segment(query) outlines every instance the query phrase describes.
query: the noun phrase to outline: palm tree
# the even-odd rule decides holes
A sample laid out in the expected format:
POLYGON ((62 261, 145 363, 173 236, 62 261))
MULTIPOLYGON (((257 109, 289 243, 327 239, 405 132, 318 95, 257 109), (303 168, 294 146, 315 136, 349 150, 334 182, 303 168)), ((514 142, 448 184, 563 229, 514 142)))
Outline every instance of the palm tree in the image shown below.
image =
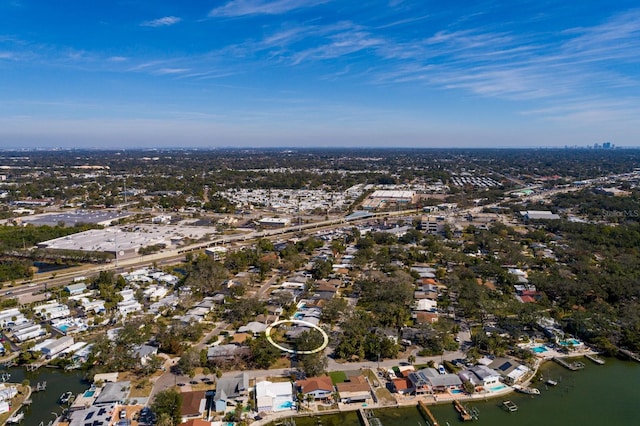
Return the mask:
POLYGON ((411 366, 412 365, 415 363, 416 359, 415 355, 411 354, 408 357, 408 362, 411 366))
POLYGON ((307 402, 307 407, 309 408, 310 401, 311 402, 315 400, 315 399, 314 395, 309 393, 309 394, 304 395, 307 402))

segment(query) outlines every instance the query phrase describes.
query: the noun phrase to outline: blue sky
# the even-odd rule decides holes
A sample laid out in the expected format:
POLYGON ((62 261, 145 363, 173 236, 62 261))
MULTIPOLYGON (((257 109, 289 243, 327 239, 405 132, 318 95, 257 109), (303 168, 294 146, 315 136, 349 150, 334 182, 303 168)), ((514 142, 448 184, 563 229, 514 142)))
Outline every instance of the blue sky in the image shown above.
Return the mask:
POLYGON ((474 1, 224 0, 200 1, 126 0, 0 0, 0 148, 39 147, 230 147, 235 146, 516 147, 582 145, 610 140, 619 146, 640 146, 640 7, 636 1, 474 1))

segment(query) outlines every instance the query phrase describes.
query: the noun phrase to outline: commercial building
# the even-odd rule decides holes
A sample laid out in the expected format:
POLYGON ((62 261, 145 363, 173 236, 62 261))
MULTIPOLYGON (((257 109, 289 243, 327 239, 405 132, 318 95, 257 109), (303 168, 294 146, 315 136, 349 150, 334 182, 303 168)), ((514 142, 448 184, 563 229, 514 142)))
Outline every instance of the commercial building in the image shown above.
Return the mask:
POLYGON ((423 216, 421 219, 421 226, 422 230, 432 235, 440 235, 444 234, 446 221, 445 222, 445 217, 441 216, 423 216))

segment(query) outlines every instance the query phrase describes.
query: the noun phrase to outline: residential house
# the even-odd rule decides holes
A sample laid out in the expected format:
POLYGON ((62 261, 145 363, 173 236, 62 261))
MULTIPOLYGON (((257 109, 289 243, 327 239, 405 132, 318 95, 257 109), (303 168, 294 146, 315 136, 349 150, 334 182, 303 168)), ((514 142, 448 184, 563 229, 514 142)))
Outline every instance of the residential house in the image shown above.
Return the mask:
POLYGON ((139 359, 140 365, 145 366, 150 359, 154 356, 156 356, 158 352, 158 348, 154 346, 143 344, 134 349, 134 357, 139 359))
POLYGON ((236 345, 232 344, 223 344, 225 345, 212 346, 208 348, 207 354, 207 358, 211 361, 226 361, 231 360, 241 352, 242 348, 236 345))
POLYGON ((526 366, 519 363, 511 359, 505 358, 496 358, 487 366, 491 369, 499 373, 502 377, 503 381, 509 384, 519 383, 525 379, 531 370, 526 366))
POLYGON ((485 388, 489 386, 494 385, 500 382, 501 376, 499 373, 483 365, 477 365, 466 370, 459 372, 458 375, 463 381, 467 381, 471 382, 475 386, 481 386, 485 388))
POLYGON ((273 383, 269 381, 263 381, 256 383, 255 395, 257 411, 274 412, 288 410, 292 409, 294 407, 293 400, 293 385, 289 382, 281 382, 273 383))
POLYGON ((193 418, 202 418, 205 411, 206 403, 205 390, 200 390, 198 391, 191 391, 181 392, 182 400, 181 410, 181 414, 183 421, 193 418))
POLYGON ((336 384, 336 388, 339 394, 340 402, 345 403, 365 403, 372 399, 371 389, 369 384, 363 375, 359 375, 357 376, 350 376, 348 381, 336 384))
POLYGON ((407 378, 401 377, 395 377, 391 379, 393 391, 397 393, 403 395, 410 394, 414 392, 415 390, 413 386, 413 382, 407 378))
POLYGON ((334 391, 334 387, 330 376, 320 376, 318 377, 313 377, 303 380, 299 380, 295 382, 296 387, 304 396, 306 401, 309 395, 313 396, 313 399, 318 400, 324 400, 330 397, 334 391))
POLYGON ((231 401, 246 400, 249 389, 249 379, 247 373, 243 373, 235 377, 222 377, 217 381, 215 394, 213 400, 216 412, 225 412, 227 406, 234 405, 231 401))

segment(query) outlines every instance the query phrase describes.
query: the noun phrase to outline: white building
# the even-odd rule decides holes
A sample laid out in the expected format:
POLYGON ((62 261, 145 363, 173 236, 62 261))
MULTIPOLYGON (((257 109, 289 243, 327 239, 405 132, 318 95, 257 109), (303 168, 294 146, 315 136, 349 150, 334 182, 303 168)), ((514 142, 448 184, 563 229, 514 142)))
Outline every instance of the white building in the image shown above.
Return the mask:
POLYGON ((127 299, 118 303, 117 307, 120 314, 124 316, 128 315, 129 313, 142 312, 142 305, 134 299, 127 299))
POLYGON ((55 356, 66 349, 70 347, 74 344, 74 339, 70 336, 64 336, 64 337, 52 341, 40 349, 44 356, 51 358, 55 356))
POLYGON ((26 323, 28 321, 20 311, 18 308, 11 308, 0 311, 0 327, 5 328, 10 325, 18 325, 26 323))
POLYGON ((291 382, 283 382, 273 383, 269 381, 264 381, 256 383, 256 406, 258 412, 263 411, 267 412, 288 410, 293 408, 293 386, 291 382))
POLYGON ((33 309, 35 313, 43 319, 52 320, 50 319, 62 318, 66 317, 70 315, 70 311, 69 307, 56 301, 52 301, 35 307, 33 309))

